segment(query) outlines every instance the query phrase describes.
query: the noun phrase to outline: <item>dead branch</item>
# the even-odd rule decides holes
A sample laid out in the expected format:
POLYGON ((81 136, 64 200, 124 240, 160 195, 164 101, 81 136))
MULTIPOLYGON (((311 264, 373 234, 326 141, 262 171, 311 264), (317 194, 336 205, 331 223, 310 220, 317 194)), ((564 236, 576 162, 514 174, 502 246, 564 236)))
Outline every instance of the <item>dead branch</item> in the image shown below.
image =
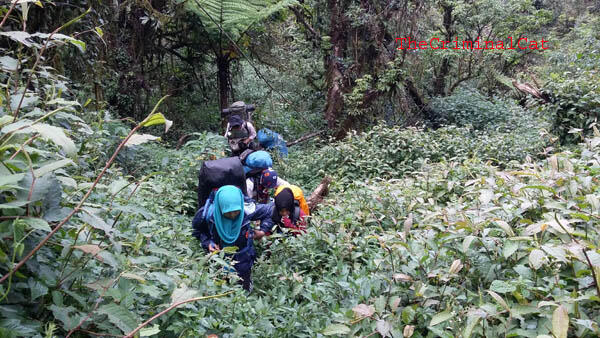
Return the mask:
POLYGON ((550 102, 550 101, 549 97, 545 94, 540 92, 540 90, 536 87, 535 86, 528 83, 519 83, 518 81, 514 80, 513 79, 512 83, 515 88, 519 91, 523 93, 531 95, 537 98, 542 100, 546 103, 550 102))
POLYGON ((321 130, 321 131, 314 132, 303 136, 296 140, 291 142, 286 143, 286 146, 289 147, 291 146, 307 140, 314 137, 319 135, 325 132, 325 130, 321 130))

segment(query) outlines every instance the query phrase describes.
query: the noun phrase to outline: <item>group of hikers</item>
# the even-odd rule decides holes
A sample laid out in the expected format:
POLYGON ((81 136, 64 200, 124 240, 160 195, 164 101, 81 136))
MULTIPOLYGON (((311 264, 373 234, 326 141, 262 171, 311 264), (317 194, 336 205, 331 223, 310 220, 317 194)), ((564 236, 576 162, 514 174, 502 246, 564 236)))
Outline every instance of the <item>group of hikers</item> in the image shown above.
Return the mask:
POLYGON ((198 209, 192 222, 194 236, 200 241, 203 248, 209 252, 216 252, 226 247, 235 246, 237 250, 233 257, 235 263, 233 267, 241 279, 243 288, 248 291, 252 290, 251 270, 256 257, 254 241, 286 228, 295 236, 305 231, 306 225, 305 217, 311 215, 301 188, 284 181, 272 167, 273 162, 269 153, 261 149, 261 144, 256 140, 257 132, 251 122, 247 120, 247 106, 242 102, 236 102, 228 110, 234 113, 228 116, 226 134, 233 156, 204 162, 199 173, 198 196, 198 209), (253 222, 258 222, 258 229, 254 228, 253 222), (272 190, 274 197, 269 196, 272 190))

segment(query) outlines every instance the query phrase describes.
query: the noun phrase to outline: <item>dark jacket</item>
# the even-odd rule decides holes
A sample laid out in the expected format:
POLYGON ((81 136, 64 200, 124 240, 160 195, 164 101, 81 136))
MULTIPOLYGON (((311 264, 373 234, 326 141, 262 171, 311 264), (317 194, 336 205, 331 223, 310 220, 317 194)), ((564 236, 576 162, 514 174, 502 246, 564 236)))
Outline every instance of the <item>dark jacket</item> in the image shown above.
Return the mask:
MULTIPOLYGON (((239 274, 243 275, 249 272, 253 264, 255 258, 254 243, 253 245, 254 231, 250 228, 251 221, 260 221, 260 230, 266 232, 272 231, 273 223, 272 219, 273 205, 269 204, 263 204, 245 203, 244 216, 239 236, 231 246, 238 246, 238 251, 233 257, 238 263, 233 266, 239 274)), ((207 252, 210 243, 218 244, 221 249, 224 245, 215 227, 212 210, 209 210, 206 216, 206 221, 202 221, 203 207, 197 211, 192 223, 193 230, 192 235, 201 241, 202 246, 207 252)))

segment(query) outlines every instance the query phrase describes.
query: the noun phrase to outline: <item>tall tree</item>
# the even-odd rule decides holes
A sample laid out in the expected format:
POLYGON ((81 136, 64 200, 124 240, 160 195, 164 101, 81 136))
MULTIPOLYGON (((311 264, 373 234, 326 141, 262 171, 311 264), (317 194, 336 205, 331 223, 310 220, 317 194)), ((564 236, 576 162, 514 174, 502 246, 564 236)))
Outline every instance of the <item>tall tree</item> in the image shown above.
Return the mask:
POLYGON ((187 0, 187 8, 197 15, 199 25, 206 33, 210 48, 214 56, 214 61, 217 67, 217 77, 219 88, 219 102, 221 110, 227 106, 232 98, 231 77, 230 71, 232 62, 239 59, 245 52, 241 49, 249 47, 251 43, 248 31, 277 12, 298 2, 294 0, 271 1, 265 0, 237 1, 233 0, 187 0))

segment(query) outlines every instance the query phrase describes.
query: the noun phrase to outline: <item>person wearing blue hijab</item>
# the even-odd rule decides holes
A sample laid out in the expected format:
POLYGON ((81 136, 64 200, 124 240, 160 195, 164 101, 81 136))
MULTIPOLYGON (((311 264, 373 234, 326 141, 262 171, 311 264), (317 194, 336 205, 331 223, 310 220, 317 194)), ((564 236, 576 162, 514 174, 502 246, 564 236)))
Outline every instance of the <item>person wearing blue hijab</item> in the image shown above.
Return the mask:
POLYGON ((200 240, 204 249, 210 252, 217 251, 225 247, 234 246, 238 248, 233 258, 237 263, 233 266, 241 279, 244 289, 251 291, 252 287, 251 276, 251 269, 256 257, 254 248, 253 239, 259 239, 274 226, 271 217, 273 205, 265 204, 244 203, 245 199, 240 189, 231 185, 226 185, 217 190, 212 204, 207 205, 209 210, 199 209, 192 222, 193 230, 193 236, 200 240), (260 230, 254 230, 251 226, 251 221, 260 221, 260 230))

